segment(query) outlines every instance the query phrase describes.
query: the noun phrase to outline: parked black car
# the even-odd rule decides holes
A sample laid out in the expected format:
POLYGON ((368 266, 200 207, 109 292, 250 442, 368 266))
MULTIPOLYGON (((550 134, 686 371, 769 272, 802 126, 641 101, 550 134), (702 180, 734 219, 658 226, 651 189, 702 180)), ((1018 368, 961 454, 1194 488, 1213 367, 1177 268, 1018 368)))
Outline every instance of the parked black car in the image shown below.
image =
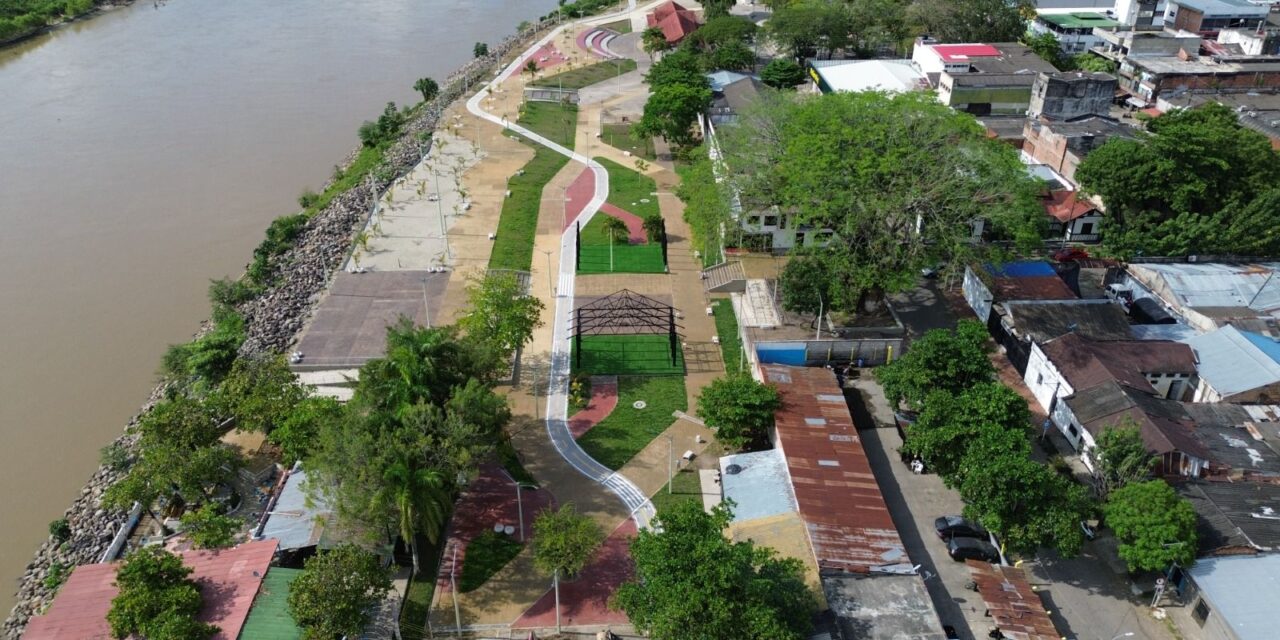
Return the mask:
POLYGON ((935 528, 939 537, 944 540, 948 540, 954 537, 975 538, 985 540, 989 538, 989 533, 976 523, 957 515, 941 516, 935 520, 935 528))
POLYGON ((960 561, 971 559, 984 561, 997 564, 1000 560, 999 553, 995 546, 984 540, 974 538, 952 537, 948 543, 948 552, 953 560, 960 561))

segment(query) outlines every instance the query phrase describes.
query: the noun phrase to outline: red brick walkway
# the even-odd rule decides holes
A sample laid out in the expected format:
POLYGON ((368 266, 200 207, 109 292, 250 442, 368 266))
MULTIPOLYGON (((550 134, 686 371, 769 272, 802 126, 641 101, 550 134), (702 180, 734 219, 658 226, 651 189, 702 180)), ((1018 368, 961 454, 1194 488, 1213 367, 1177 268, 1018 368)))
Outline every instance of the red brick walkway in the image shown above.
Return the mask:
POLYGON ((609 203, 605 203, 601 207, 600 211, 614 217, 622 220, 627 225, 628 231, 628 240, 630 244, 644 244, 647 240, 647 236, 643 224, 643 219, 638 216, 609 203))
POLYGON ((586 408, 574 414, 569 420, 569 428, 575 439, 579 438, 611 413, 617 405, 618 397, 618 384, 616 376, 592 376, 591 381, 591 395, 586 408))
POLYGON ((594 194, 595 185, 593 172, 589 169, 584 169, 580 175, 569 185, 565 193, 566 199, 564 204, 565 210, 565 229, 569 228, 586 207, 594 194))
POLYGON ((567 60, 566 56, 559 52, 554 44, 548 43, 534 52, 529 59, 536 61, 537 65, 540 70, 549 68, 561 64, 567 60))
MULTIPOLYGON (((560 588, 561 620, 564 626, 579 625, 625 624, 628 618, 621 612, 608 610, 608 600, 618 588, 634 574, 634 568, 628 552, 629 543, 636 536, 636 527, 633 519, 626 519, 604 542, 593 561, 585 568, 576 580, 562 583, 560 588)), ((526 628, 549 627, 555 625, 555 593, 550 589, 513 624, 512 628, 526 628)))
MULTIPOLYGON (((485 530, 492 530, 496 522, 516 527, 513 537, 518 540, 520 536, 518 503, 515 489, 510 478, 500 466, 492 464, 481 465, 479 475, 465 489, 457 504, 446 532, 446 540, 437 579, 437 590, 448 591, 456 550, 457 576, 461 575, 467 545, 485 530)), ((534 517, 545 508, 554 507, 554 500, 548 491, 525 489, 521 492, 524 513, 525 539, 532 538, 532 525, 534 517)))

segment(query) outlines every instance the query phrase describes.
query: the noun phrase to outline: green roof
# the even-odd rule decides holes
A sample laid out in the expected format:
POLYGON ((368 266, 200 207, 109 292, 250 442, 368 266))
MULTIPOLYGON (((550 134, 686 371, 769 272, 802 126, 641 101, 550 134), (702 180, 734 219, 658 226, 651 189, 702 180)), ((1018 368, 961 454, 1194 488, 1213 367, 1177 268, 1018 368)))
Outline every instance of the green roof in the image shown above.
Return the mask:
POLYGON ((1120 23, 1100 13, 1090 12, 1075 12, 1062 14, 1041 14, 1037 17, 1043 21, 1064 28, 1088 28, 1093 27, 1112 28, 1120 26, 1120 23))
POLYGON ((268 571, 262 582, 260 590, 251 607, 246 621, 238 637, 243 640, 299 640, 302 636, 302 630, 294 621, 288 611, 287 602, 290 584, 303 570, 272 567, 268 571))

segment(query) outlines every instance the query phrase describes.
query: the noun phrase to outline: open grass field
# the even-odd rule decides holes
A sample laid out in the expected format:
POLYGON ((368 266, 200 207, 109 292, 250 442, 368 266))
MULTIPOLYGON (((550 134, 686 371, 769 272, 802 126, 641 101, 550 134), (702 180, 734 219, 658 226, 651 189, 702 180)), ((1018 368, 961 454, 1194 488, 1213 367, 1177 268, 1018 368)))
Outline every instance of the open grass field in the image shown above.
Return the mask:
POLYGON ((530 102, 523 103, 518 123, 547 138, 570 149, 574 149, 575 143, 578 109, 576 105, 550 102, 530 102))
POLYGON ((620 34, 632 33, 631 21, 628 19, 621 20, 601 25, 601 28, 608 29, 620 34))
POLYGON ((654 179, 635 170, 603 157, 592 158, 601 164, 607 171, 609 178, 609 193, 607 202, 636 215, 643 219, 661 214, 656 194, 657 188, 654 179))
POLYGON ((670 485, 670 494, 666 486, 651 498, 658 515, 662 515, 676 505, 682 502, 691 501, 702 502, 700 477, 697 469, 691 468, 685 468, 676 473, 670 485))
POLYGON ((668 335, 598 335, 582 336, 581 367, 576 356, 577 342, 575 338, 571 349, 572 369, 575 374, 592 375, 683 375, 685 365, 682 351, 677 346, 676 363, 672 365, 668 335))
POLYGON ((633 71, 637 68, 636 61, 629 59, 621 59, 600 62, 544 77, 531 83, 531 86, 577 90, 618 76, 633 71))
POLYGON ((712 303, 715 324, 726 372, 731 373, 738 372, 742 367, 742 344, 739 332, 739 326, 730 299, 719 299, 712 303))
POLYGON ((621 467, 673 423, 672 413, 678 410, 683 411, 688 408, 683 376, 652 376, 640 377, 627 376, 619 378, 619 403, 610 415, 576 441, 590 455, 605 466, 615 470, 621 467), (645 409, 635 409, 634 402, 644 400, 645 409))
MULTIPOLYGON (((507 182, 511 195, 504 201, 489 265, 489 269, 508 269, 529 271, 531 267, 534 241, 543 190, 550 181, 568 162, 568 157, 540 145, 533 145, 536 154, 523 168, 523 174, 511 176, 507 182)), ((519 122, 530 129, 571 148, 575 134, 577 113, 576 106, 547 103, 528 103, 519 122)), ((522 137, 512 135, 518 140, 527 143, 522 137)))
POLYGON ((577 274, 629 273, 664 273, 666 270, 662 260, 661 245, 656 243, 634 245, 624 244, 614 244, 612 258, 608 244, 592 245, 584 244, 581 248, 581 257, 577 274))
POLYGON ((656 160, 656 153, 652 138, 645 138, 642 142, 638 142, 630 136, 631 125, 623 123, 602 124, 601 138, 603 142, 618 149, 631 152, 635 156, 641 157, 651 161, 656 160))
POLYGON ((496 533, 491 530, 486 530, 468 544, 461 574, 458 580, 458 590, 462 593, 473 591, 481 587, 484 583, 518 555, 523 548, 522 544, 514 537, 496 533))

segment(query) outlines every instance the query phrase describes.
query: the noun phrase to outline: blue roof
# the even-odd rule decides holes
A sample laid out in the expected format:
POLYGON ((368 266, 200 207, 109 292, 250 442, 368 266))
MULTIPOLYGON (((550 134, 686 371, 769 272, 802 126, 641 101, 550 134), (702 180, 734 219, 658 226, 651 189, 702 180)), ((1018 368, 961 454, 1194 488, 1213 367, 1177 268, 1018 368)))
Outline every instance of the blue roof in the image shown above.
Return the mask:
POLYGON ((1280 364, 1280 343, 1269 337, 1253 332, 1241 331, 1241 333, 1246 339, 1274 361, 1280 364))
POLYGON ((791 483, 785 458, 777 448, 763 451, 720 457, 721 483, 724 498, 734 500, 734 521, 739 522, 796 511, 798 507, 791 483), (727 473, 729 465, 736 465, 741 469, 736 473, 727 473))
POLYGON ((718 92, 723 90, 725 86, 746 78, 753 77, 741 73, 724 70, 719 70, 714 72, 706 74, 711 86, 712 91, 718 92))
POLYGON ((1189 571, 1209 605, 1235 633, 1240 640, 1270 640, 1276 637, 1276 603, 1280 601, 1280 554, 1260 554, 1262 555, 1209 557, 1198 559, 1189 571))
POLYGON ((1021 261, 995 265, 989 264, 985 267, 994 277, 1025 277, 1054 276, 1058 275, 1049 263, 1040 261, 1021 261))

